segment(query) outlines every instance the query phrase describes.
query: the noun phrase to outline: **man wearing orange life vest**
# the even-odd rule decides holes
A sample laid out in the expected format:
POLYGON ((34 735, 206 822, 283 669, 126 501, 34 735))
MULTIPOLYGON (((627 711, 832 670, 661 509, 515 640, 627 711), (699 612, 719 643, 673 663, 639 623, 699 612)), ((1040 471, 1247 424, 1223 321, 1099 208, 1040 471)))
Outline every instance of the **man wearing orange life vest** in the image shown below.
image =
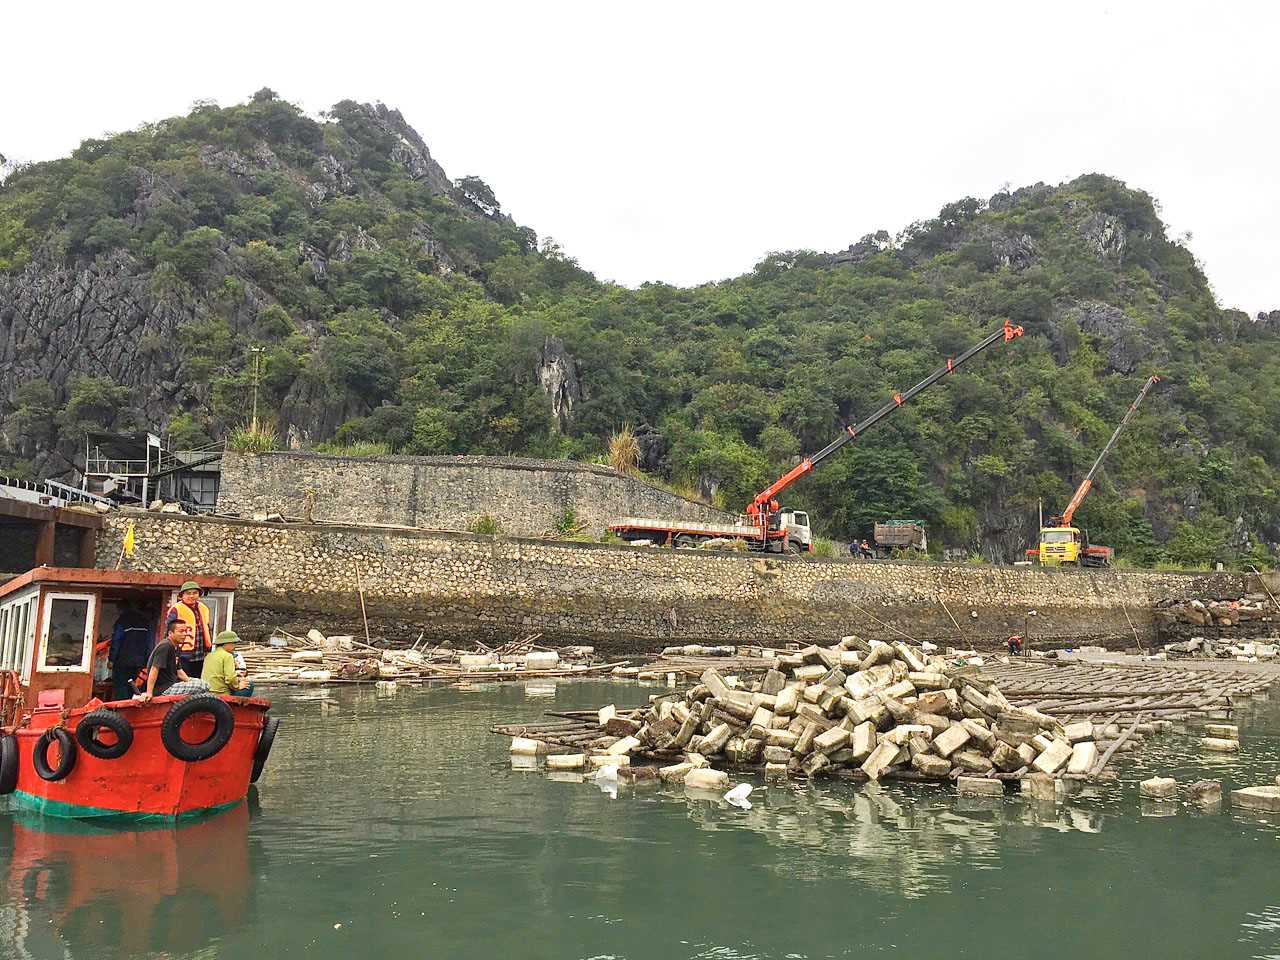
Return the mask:
POLYGON ((192 677, 200 677, 205 656, 212 648, 212 619, 209 609, 200 599, 202 591, 199 585, 193 581, 187 581, 180 586, 178 602, 172 606, 166 618, 166 633, 170 623, 180 620, 188 624, 192 629, 185 634, 177 651, 179 664, 184 672, 192 677))

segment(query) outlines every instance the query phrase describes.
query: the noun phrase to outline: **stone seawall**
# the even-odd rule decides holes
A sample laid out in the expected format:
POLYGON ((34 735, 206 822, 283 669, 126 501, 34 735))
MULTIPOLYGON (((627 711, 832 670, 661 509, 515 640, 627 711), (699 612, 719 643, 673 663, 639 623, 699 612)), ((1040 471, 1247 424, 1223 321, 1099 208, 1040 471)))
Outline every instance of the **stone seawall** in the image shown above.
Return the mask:
POLYGON ((245 517, 270 513, 302 518, 310 496, 312 520, 465 530, 486 514, 499 522, 503 533, 518 536, 544 536, 555 530, 568 509, 596 535, 610 523, 628 515, 725 522, 727 514, 685 499, 603 466, 573 462, 483 457, 347 457, 289 452, 253 455, 227 452, 223 459, 217 512, 245 517))
POLYGON ((358 569, 374 634, 411 642, 422 630, 431 638, 509 639, 541 633, 547 642, 585 642, 607 650, 653 649, 676 642, 776 643, 830 639, 850 632, 887 639, 904 634, 941 643, 991 645, 1027 628, 1034 641, 1048 646, 1098 642, 1131 646, 1134 628, 1147 641, 1153 636, 1152 601, 1167 597, 1238 597, 1245 590, 1242 575, 1053 570, 918 563, 863 563, 488 537, 458 533, 330 525, 279 524, 227 519, 126 513, 111 515, 99 543, 99 565, 114 566, 128 519, 136 522, 137 551, 125 563, 135 569, 235 575, 240 578, 236 622, 248 636, 260 636, 276 626, 359 633, 362 629, 356 578, 358 569))

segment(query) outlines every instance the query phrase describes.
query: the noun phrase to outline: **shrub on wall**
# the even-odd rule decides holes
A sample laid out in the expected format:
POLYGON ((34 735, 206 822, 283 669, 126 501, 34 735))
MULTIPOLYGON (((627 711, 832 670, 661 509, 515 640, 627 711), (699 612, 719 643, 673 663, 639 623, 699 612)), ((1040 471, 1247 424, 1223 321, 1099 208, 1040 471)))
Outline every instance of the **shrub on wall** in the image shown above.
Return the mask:
POLYGON ((474 520, 469 528, 470 532, 482 535, 497 535, 501 534, 502 530, 500 523, 493 517, 487 513, 474 520))

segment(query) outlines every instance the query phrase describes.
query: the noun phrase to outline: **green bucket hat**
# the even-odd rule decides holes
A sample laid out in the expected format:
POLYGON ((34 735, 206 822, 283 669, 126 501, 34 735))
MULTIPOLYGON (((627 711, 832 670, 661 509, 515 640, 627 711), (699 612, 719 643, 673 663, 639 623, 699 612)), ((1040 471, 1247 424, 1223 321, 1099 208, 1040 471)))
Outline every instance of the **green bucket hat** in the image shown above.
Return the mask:
POLYGON ((227 643, 239 643, 240 641, 238 634, 230 630, 224 630, 217 634, 213 642, 216 647, 227 643))
POLYGON ((190 580, 183 583, 177 592, 180 594, 184 593, 190 590, 195 590, 200 591, 203 595, 203 589, 199 584, 190 580))

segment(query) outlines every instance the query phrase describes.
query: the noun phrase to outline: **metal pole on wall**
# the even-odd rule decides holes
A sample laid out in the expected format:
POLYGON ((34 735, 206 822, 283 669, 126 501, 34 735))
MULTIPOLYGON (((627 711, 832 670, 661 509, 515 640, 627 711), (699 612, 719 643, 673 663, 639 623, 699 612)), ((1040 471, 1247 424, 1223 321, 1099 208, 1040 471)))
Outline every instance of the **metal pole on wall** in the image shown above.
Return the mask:
POLYGON ((256 433, 258 429, 258 403, 260 368, 260 356, 264 347, 250 347, 253 357, 253 383, 252 400, 251 431, 256 433))

